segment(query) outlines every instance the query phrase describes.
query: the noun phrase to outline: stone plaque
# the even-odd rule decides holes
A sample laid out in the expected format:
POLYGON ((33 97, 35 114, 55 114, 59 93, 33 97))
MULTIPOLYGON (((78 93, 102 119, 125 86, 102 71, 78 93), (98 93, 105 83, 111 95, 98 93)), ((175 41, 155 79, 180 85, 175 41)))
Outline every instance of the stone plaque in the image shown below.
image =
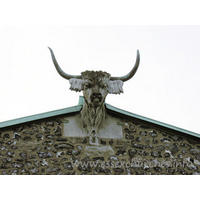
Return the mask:
MULTIPOLYGON (((82 126, 81 120, 79 114, 74 114, 76 115, 70 116, 65 118, 63 122, 64 126, 64 131, 63 136, 68 137, 84 137, 91 136, 87 132, 82 126)), ((122 121, 120 120, 122 119, 115 117, 114 117, 108 114, 104 126, 99 131, 99 132, 97 136, 100 138, 123 138, 122 127, 122 126, 117 124, 122 121)))

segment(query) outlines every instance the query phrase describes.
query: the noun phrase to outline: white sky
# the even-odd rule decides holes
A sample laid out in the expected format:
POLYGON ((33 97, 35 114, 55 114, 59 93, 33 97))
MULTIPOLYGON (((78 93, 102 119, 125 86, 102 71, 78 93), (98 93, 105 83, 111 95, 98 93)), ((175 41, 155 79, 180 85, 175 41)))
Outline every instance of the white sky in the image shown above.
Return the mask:
MULTIPOLYGON (((125 0, 123 6, 116 0, 114 8, 111 1, 106 1, 106 8, 103 3, 96 6, 97 10, 91 10, 86 3, 69 3, 65 6, 61 6, 60 1, 51 1, 47 3, 39 0, 39 7, 37 3, 28 4, 24 1, 17 2, 11 5, 7 0, 6 6, 1 8, 1 16, 9 22, 0 27, 0 77, 1 91, 0 114, 0 122, 77 105, 79 97, 82 93, 77 93, 69 90, 69 83, 58 74, 52 62, 47 46, 52 48, 59 63, 63 70, 70 74, 78 74, 86 70, 101 70, 109 72, 113 76, 121 76, 127 74, 134 65, 136 57, 136 50, 140 49, 141 62, 136 75, 130 80, 124 83, 124 94, 118 95, 108 95, 106 102, 121 109, 198 133, 199 133, 200 122, 200 81, 199 77, 200 71, 200 26, 145 26, 125 25, 121 26, 117 24, 140 24, 137 19, 142 18, 142 24, 148 20, 160 20, 165 23, 171 17, 172 24, 179 22, 174 16, 178 6, 179 13, 178 18, 184 19, 184 22, 189 23, 188 16, 184 18, 185 10, 190 11, 190 18, 197 20, 198 6, 191 14, 191 7, 182 1, 182 7, 172 1, 173 7, 169 4, 160 4, 159 1, 155 1, 162 9, 150 10, 152 2, 144 5, 140 2, 138 9, 129 6, 125 0), (45 23, 48 17, 52 23, 45 23), (28 8, 20 7, 20 2, 28 8), (163 12, 167 17, 161 18, 163 12), (91 26, 83 26, 88 24, 95 24, 91 26), (100 25, 104 24, 107 26, 96 26, 100 25), (57 10, 55 5, 59 6, 57 10)), ((86 1, 94 7, 93 1, 86 1)))

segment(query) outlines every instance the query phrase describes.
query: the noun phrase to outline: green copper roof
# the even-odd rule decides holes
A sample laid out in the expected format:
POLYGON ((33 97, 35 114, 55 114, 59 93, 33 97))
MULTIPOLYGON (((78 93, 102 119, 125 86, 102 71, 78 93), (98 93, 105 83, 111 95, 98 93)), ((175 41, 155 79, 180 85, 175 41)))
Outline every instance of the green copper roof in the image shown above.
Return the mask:
MULTIPOLYGON (((80 111, 84 103, 84 99, 81 95, 79 98, 79 102, 77 106, 75 106, 54 111, 52 111, 40 114, 30 116, 16 119, 3 122, 0 123, 0 128, 3 128, 15 125, 33 121, 51 117, 78 112, 80 111)), ((176 131, 195 137, 200 138, 200 134, 199 134, 186 130, 161 122, 148 118, 142 116, 126 111, 120 109, 106 103, 105 102, 106 107, 108 110, 109 111, 116 113, 116 114, 126 116, 124 117, 129 117, 144 121, 150 123, 170 129, 176 131)))

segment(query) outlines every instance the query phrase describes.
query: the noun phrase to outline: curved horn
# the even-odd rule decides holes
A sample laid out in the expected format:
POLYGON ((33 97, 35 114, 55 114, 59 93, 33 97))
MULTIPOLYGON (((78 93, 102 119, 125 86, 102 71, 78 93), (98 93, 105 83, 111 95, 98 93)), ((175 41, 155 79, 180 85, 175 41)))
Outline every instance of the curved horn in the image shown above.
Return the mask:
POLYGON ((57 62, 53 52, 51 48, 49 47, 48 47, 50 51, 52 59, 53 62, 55 67, 56 67, 56 69, 60 75, 64 78, 68 80, 72 78, 76 78, 81 79, 82 78, 81 75, 71 75, 67 74, 62 70, 57 62))
POLYGON ((120 77, 111 77, 110 80, 120 80, 124 82, 127 81, 133 77, 137 70, 139 66, 140 61, 140 57, 139 50, 137 50, 137 56, 135 64, 133 68, 127 75, 120 77))

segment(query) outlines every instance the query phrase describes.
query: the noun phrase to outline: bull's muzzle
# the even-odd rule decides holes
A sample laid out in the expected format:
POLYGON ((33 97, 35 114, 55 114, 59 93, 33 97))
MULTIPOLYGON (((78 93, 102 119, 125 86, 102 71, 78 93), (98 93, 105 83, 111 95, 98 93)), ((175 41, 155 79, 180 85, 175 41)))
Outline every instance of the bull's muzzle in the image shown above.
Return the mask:
POLYGON ((102 93, 93 93, 91 96, 91 101, 94 106, 94 107, 98 107, 101 103, 103 98, 101 94, 102 93))

